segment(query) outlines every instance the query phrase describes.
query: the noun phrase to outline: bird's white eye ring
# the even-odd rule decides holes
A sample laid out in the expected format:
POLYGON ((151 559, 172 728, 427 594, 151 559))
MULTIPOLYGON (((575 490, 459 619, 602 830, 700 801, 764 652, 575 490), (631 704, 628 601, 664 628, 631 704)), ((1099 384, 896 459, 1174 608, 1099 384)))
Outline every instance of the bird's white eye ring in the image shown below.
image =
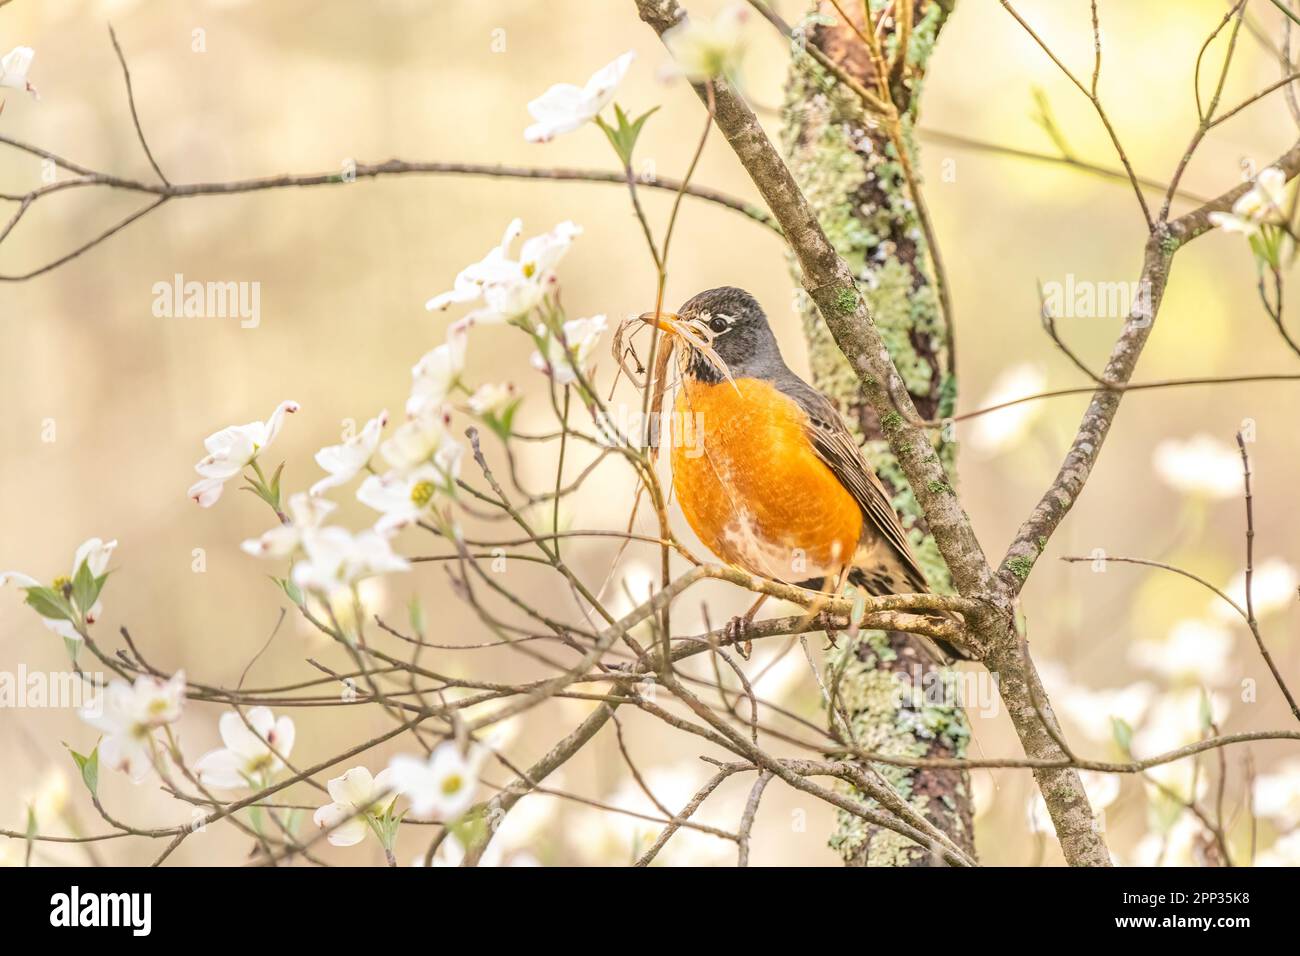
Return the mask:
POLYGON ((714 316, 708 322, 709 328, 716 334, 720 334, 726 331, 729 327, 729 322, 727 317, 721 316, 714 316))

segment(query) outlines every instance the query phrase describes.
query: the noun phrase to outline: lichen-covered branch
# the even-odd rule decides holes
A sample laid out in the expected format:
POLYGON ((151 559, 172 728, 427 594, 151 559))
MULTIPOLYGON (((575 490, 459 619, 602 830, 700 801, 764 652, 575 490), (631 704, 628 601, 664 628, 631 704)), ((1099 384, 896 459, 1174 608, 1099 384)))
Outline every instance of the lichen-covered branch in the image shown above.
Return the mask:
MULTIPOLYGON (((1040 685, 1015 630, 1011 600, 997 600, 993 572, 926 429, 918 425, 917 412, 849 264, 838 254, 784 161, 763 130, 751 108, 724 83, 714 83, 714 120, 780 223, 799 266, 803 285, 818 307, 834 339, 861 382, 864 397, 878 415, 882 431, 905 476, 960 594, 980 598, 985 611, 969 620, 995 675, 1016 653, 1016 671, 1030 675, 1028 680, 1005 680, 999 690, 1016 720, 1027 756, 1052 760, 1069 757, 1043 725, 1053 719, 1048 708, 1040 718, 1029 693, 1040 685), (1022 721, 1032 709, 1035 734, 1022 721), (996 645, 998 655, 988 653, 996 645)), ((1076 771, 1067 770, 1052 774, 1052 786, 1043 788, 1048 810, 1059 830, 1072 834, 1061 842, 1068 862, 1075 865, 1110 865, 1109 852, 1092 819, 1086 794, 1076 771), (1090 824, 1085 831, 1074 829, 1078 816, 1086 815, 1090 824)), ((636 0, 640 16, 661 35, 686 15, 675 0, 636 0)))
MULTIPOLYGON (((944 316, 936 294, 928 245, 892 139, 880 123, 868 122, 860 100, 797 44, 787 80, 783 133, 786 160, 837 251, 854 271, 914 404, 927 419, 951 415, 955 393, 944 316)), ((843 646, 835 666, 843 669, 839 691, 856 739, 872 751, 920 757, 964 757, 971 729, 954 694, 914 695, 914 706, 898 707, 897 683, 913 683, 927 657, 914 636, 874 630, 843 646)), ((864 400, 859 381, 814 304, 805 299, 800 304, 814 384, 832 399, 866 443, 866 452, 893 496, 933 587, 949 587, 948 571, 884 437, 876 410, 864 400)), ((974 850, 973 813, 967 773, 948 769, 894 767, 887 771, 894 787, 968 851, 974 850)), ((889 92, 897 105, 905 141, 912 142, 920 83, 939 32, 949 12, 944 4, 924 2, 914 5, 905 68, 889 92)), ((850 865, 929 865, 934 857, 890 832, 865 826, 860 818, 843 813, 832 843, 850 865)), ((802 38, 866 86, 877 86, 872 60, 856 30, 837 17, 833 24, 805 22, 802 38)), ((952 443, 943 441, 938 450, 952 476, 952 443)), ((897 26, 886 26, 885 44, 898 45, 897 26)), ((950 675, 936 675, 951 689, 950 675)))

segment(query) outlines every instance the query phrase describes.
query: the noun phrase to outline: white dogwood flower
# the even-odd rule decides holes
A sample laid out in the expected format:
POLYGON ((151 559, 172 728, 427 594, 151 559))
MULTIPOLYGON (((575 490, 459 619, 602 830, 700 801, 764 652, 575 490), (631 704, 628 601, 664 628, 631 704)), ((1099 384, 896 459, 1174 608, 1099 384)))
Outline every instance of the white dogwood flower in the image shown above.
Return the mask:
POLYGON ((1129 659, 1135 664, 1168 677, 1194 683, 1217 685, 1225 682, 1233 643, 1232 634, 1217 624, 1194 619, 1184 619, 1175 624, 1168 637, 1163 640, 1138 640, 1129 647, 1129 659))
POLYGON ((284 766, 293 746, 295 735, 294 722, 287 716, 275 717, 269 707, 257 706, 247 712, 248 726, 237 712, 222 713, 218 727, 225 747, 207 753, 196 762, 194 769, 203 785, 223 789, 264 788, 284 766))
MULTIPOLYGON (((1043 413, 1042 403, 1030 401, 1017 404, 981 415, 970 423, 969 443, 975 448, 991 456, 1011 448, 1020 442, 1043 413)), ((977 408, 989 408, 1041 393, 1047 388, 1047 379, 1041 367, 1032 363, 1021 363, 1005 369, 997 378, 990 389, 977 404, 977 408)))
POLYGON ((375 819, 384 817, 398 796, 392 782, 392 771, 387 768, 374 777, 367 768, 358 766, 327 782, 327 790, 333 802, 320 807, 313 816, 313 820, 320 829, 330 829, 326 839, 333 845, 343 847, 355 845, 363 841, 370 828, 367 818, 375 819))
MULTIPOLYGON (((1111 805, 1119 795, 1121 784, 1120 775, 1088 771, 1080 771, 1080 779, 1094 813, 1102 811, 1111 805)), ((1041 791, 1033 787, 1028 816, 1030 828, 1033 832, 1050 835, 1055 835, 1055 826, 1041 791)))
POLYGON ((394 756, 389 765, 393 785, 411 802, 411 814, 417 818, 452 822, 458 819, 472 806, 478 783, 479 770, 490 751, 480 745, 470 744, 469 755, 463 755, 455 741, 445 741, 437 746, 428 758, 405 755, 394 756))
MULTIPOLYGON (((1171 751, 1202 739, 1208 731, 1207 720, 1221 727, 1229 714, 1229 698, 1217 692, 1206 694, 1199 688, 1188 687, 1163 694, 1155 700, 1133 737, 1132 752, 1134 757, 1142 759, 1171 751)), ((1150 768, 1147 773, 1181 798, 1191 800, 1206 787, 1205 774, 1198 774, 1193 761, 1174 761, 1150 768)))
POLYGON ((563 323, 561 336, 554 336, 545 326, 539 325, 536 330, 537 337, 545 337, 545 356, 539 351, 533 353, 531 360, 534 367, 553 378, 557 384, 570 384, 579 376, 567 353, 572 352, 578 368, 586 372, 607 323, 606 315, 601 314, 595 316, 570 320, 563 323))
POLYGON ((582 87, 566 83, 553 85, 539 97, 528 104, 528 110, 536 122, 525 129, 524 137, 529 142, 538 143, 548 142, 558 135, 574 131, 595 118, 612 99, 616 88, 623 79, 635 57, 635 52, 629 50, 593 74, 582 87))
POLYGON ((443 442, 435 453, 432 461, 404 471, 394 470, 382 475, 368 476, 356 493, 358 500, 382 514, 374 529, 381 535, 392 536, 402 529, 430 515, 441 499, 455 494, 455 481, 458 476, 463 447, 449 436, 444 436, 443 442))
POLYGON ((87 707, 80 714, 85 721, 105 734, 99 745, 99 758, 102 766, 125 772, 135 784, 141 782, 153 766, 154 748, 153 732, 158 728, 180 719, 185 694, 186 682, 184 672, 179 670, 167 682, 148 674, 137 677, 133 685, 116 679, 105 690, 102 706, 87 707))
POLYGON ((486 384, 479 387, 468 399, 468 405, 471 411, 478 415, 497 415, 504 411, 515 399, 517 390, 511 382, 502 384, 486 384))
MULTIPOLYGON (((109 560, 118 543, 115 539, 107 542, 99 538, 90 538, 79 545, 74 554, 72 568, 68 576, 54 579, 50 589, 60 594, 70 587, 84 564, 92 577, 97 579, 106 573, 109 560)), ((51 618, 41 615, 42 623, 50 630, 70 641, 80 641, 81 637, 71 620, 51 618)), ((39 580, 21 571, 0 572, 0 588, 12 580, 21 588, 34 588, 43 586, 39 580)), ((102 601, 96 599, 90 608, 81 608, 87 624, 93 624, 102 613, 102 601)))
POLYGON ((1281 827, 1290 829, 1300 823, 1300 761, 1292 760, 1280 766, 1275 773, 1260 775, 1255 782, 1253 810, 1257 815, 1276 820, 1281 827))
POLYGON ((1266 850, 1258 855, 1255 865, 1261 867, 1300 867, 1300 831, 1293 831, 1280 837, 1266 850))
POLYGON ((569 221, 560 223, 551 232, 532 237, 524 242, 518 260, 510 259, 510 248, 522 232, 522 221, 516 218, 508 226, 499 245, 490 250, 482 260, 467 267, 457 276, 452 290, 434 297, 425 304, 428 310, 442 310, 453 304, 465 304, 481 300, 484 306, 468 314, 462 321, 465 325, 508 322, 525 315, 540 303, 557 282, 554 270, 576 236, 581 234, 581 228, 569 221))
POLYGON ((360 580, 378 575, 409 570, 409 561, 393 552, 387 538, 369 529, 354 535, 344 528, 332 526, 304 531, 301 542, 305 557, 294 565, 291 574, 292 582, 300 588, 325 595, 327 599, 349 589, 360 580))
POLYGON ((320 527, 324 520, 338 505, 318 495, 299 492, 290 497, 286 508, 291 523, 277 525, 257 538, 245 540, 241 545, 243 551, 257 557, 280 558, 289 556, 300 546, 304 534, 310 530, 320 527))
POLYGON ((450 439, 448 429, 452 420, 449 409, 428 407, 398 427, 392 436, 380 445, 380 454, 393 471, 405 472, 429 462, 433 457, 450 439))
POLYGON ((1243 468, 1239 452, 1209 434, 1198 434, 1185 441, 1170 439, 1157 444, 1153 458, 1156 471, 1166 484, 1191 496, 1207 499, 1223 499, 1243 494, 1243 468))
POLYGON ((1192 812, 1183 812, 1176 817, 1172 823, 1145 834, 1135 846, 1133 865, 1148 867, 1160 866, 1171 867, 1204 867, 1208 862, 1205 857, 1205 827, 1192 812))
POLYGON ((11 50, 0 59, 0 87, 10 88, 28 92, 37 98, 37 91, 27 78, 35 54, 33 48, 20 46, 11 50))
POLYGON ((1269 167, 1259 173, 1254 183, 1234 204, 1230 213, 1212 212, 1208 216, 1212 223, 1226 232, 1236 232, 1250 236, 1259 232, 1261 224, 1281 221, 1285 216, 1284 206, 1285 202, 1286 175, 1279 167, 1269 167))
POLYGON ((448 331, 447 340, 424 355, 412 369, 412 389, 406 405, 407 417, 417 417, 444 404, 464 369, 466 353, 468 325, 463 321, 454 324, 448 331))
MULTIPOLYGON (((1258 563, 1253 569, 1251 580, 1251 603, 1256 617, 1260 618, 1296 604, 1300 585, 1300 578, 1294 566, 1279 558, 1270 558, 1258 563)), ((1247 606, 1245 576, 1243 571, 1235 576, 1224 590, 1243 610, 1247 606)), ((1226 620, 1239 621, 1240 617, 1235 609, 1220 600, 1216 600, 1213 610, 1217 616, 1226 620)))
POLYGON ((694 82, 700 82, 721 76, 725 78, 734 77, 746 48, 746 37, 743 29, 749 17, 749 9, 742 3, 733 3, 723 8, 712 20, 684 20, 663 33, 662 40, 673 57, 674 63, 661 72, 666 77, 682 75, 694 82))
POLYGON ((230 426, 212 434, 204 442, 208 454, 196 464, 195 469, 202 478, 189 489, 189 496, 202 507, 211 507, 221 496, 225 482, 239 475, 278 435, 285 414, 297 412, 300 406, 295 401, 284 401, 279 404, 266 422, 252 422, 239 426, 230 426))
POLYGON ((377 416, 368 421, 361 431, 339 444, 321 448, 315 455, 315 462, 327 472, 327 476, 317 481, 309 490, 312 496, 319 496, 329 489, 349 482, 368 464, 378 445, 381 433, 388 421, 388 413, 386 409, 377 416))
POLYGON ((1084 735, 1095 742, 1109 742, 1114 738, 1113 721, 1118 718, 1131 726, 1137 725, 1145 716, 1155 696, 1156 687, 1148 681, 1140 681, 1121 687, 1102 689, 1094 689, 1070 681, 1063 669, 1051 662, 1044 662, 1041 669, 1042 677, 1058 710, 1084 735))

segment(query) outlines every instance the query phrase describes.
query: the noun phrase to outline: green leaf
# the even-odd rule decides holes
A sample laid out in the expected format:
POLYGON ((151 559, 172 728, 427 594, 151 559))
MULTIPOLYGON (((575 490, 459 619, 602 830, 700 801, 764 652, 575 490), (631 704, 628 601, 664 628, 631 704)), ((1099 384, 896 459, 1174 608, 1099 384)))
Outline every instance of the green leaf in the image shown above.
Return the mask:
POLYGON ((1131 726, 1122 718, 1112 717, 1111 720, 1114 739, 1125 755, 1130 754, 1132 741, 1133 731, 1131 726))
POLYGON ((488 835, 488 827, 486 817, 481 806, 472 809, 459 819, 450 825, 450 829, 464 847, 471 847, 488 835))
POLYGON ((97 796, 97 789, 99 769, 98 742, 95 748, 88 756, 79 754, 69 748, 70 753, 80 772, 82 779, 92 796, 97 796))
POLYGON ((1199 705, 1199 716, 1202 729, 1208 731, 1212 729, 1213 719, 1211 700, 1206 690, 1202 687, 1199 705))
POLYGON ((95 577, 89 566, 88 561, 83 561, 76 571, 72 584, 72 598, 77 608, 84 617, 94 604, 97 593, 95 577))
POLYGON ((273 577, 272 579, 295 605, 301 606, 304 601, 304 597, 298 586, 288 579, 277 578, 273 577))
POLYGON ((425 631, 425 619, 423 609, 418 597, 413 596, 408 607, 408 615, 410 626, 414 634, 418 637, 423 638, 425 631))
POLYGON ((628 147, 630 155, 645 123, 660 107, 655 106, 632 122, 627 128, 628 147))
POLYGON ((282 461, 273 474, 270 484, 270 491, 274 498, 276 508, 278 510, 281 497, 281 477, 285 463, 282 461))
POLYGON ((484 423, 504 442, 508 441, 512 433, 513 421, 523 400, 522 397, 510 402, 499 414, 488 414, 483 416, 484 423))
POLYGON ((63 640, 71 661, 75 665, 81 648, 83 643, 80 639, 64 636, 63 640))
POLYGON ((626 167, 630 166, 630 157, 624 149, 621 141, 615 129, 611 127, 603 120, 598 115, 594 121, 603 132, 618 156, 622 165, 626 167))
POLYGON ((44 617, 56 620, 75 620, 74 611, 62 595, 50 588, 39 586, 26 588, 26 603, 44 617))
POLYGON ((611 126, 597 116, 595 120, 615 150, 625 168, 631 168, 635 146, 645 122, 659 107, 653 108, 634 120, 630 120, 621 107, 615 104, 614 109, 617 126, 611 126))

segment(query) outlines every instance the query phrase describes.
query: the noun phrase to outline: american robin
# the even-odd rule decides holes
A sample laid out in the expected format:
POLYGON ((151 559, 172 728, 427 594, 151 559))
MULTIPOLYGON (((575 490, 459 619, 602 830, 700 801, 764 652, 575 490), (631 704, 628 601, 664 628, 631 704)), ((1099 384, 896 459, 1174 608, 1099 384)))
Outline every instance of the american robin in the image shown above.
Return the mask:
MULTIPOLYGON (((752 295, 736 287, 723 287, 699 293, 666 318, 689 325, 726 365, 731 380, 682 334, 676 340, 687 345, 673 417, 674 437, 671 459, 675 495, 689 523, 703 544, 720 558, 753 574, 817 589, 846 580, 873 595, 928 592, 928 585, 889 497, 832 402, 787 367, 763 309, 752 295)), ((747 627, 757 606, 731 626, 747 627)), ((670 322, 659 321, 661 330, 676 333, 670 322)), ((942 653, 960 657, 954 648, 944 646, 942 653)), ((654 312, 641 317, 654 322, 654 312)))

